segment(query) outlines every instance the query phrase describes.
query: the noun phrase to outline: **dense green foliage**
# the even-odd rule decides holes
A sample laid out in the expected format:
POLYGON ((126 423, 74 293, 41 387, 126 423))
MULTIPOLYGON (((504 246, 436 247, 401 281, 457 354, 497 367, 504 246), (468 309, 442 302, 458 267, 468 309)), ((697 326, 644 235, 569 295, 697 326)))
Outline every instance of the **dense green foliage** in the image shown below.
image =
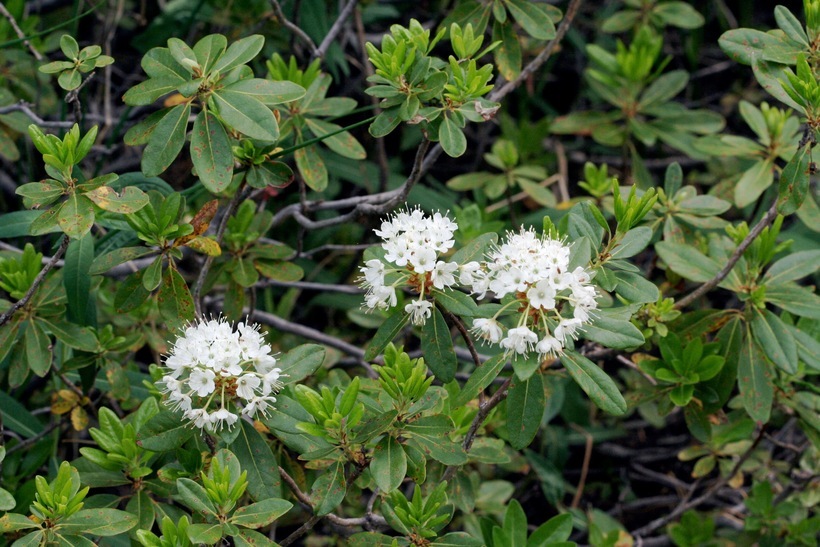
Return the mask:
POLYGON ((802 6, 741 6, 705 1, 544 2, 535 0, 459 0, 432 4, 263 0, 85 3, 8 0, 0 15, 0 545, 249 545, 458 546, 815 545, 820 527, 820 300, 815 290, 820 254, 814 149, 820 130, 820 0, 804 0, 802 6))

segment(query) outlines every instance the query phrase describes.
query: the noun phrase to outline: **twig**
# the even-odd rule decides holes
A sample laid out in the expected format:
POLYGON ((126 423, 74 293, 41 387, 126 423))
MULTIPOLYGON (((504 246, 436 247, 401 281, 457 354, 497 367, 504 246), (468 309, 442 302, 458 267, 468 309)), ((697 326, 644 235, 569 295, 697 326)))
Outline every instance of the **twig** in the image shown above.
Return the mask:
MULTIPOLYGON (((313 528, 324 517, 322 516, 313 515, 299 528, 279 543, 282 547, 286 547, 290 545, 303 535, 313 528)), ((345 485, 351 485, 363 472, 366 466, 362 466, 356 465, 346 479, 345 485)), ((288 474, 280 467, 280 472, 283 478, 288 474)), ((348 521, 340 517, 336 517, 336 521, 348 521)), ((312 510, 312 505, 308 504, 312 510)), ((292 483, 295 485, 295 481, 292 483)), ((327 517, 330 515, 324 515, 327 517)))
POLYGON ((467 346, 476 367, 480 367, 482 365, 482 361, 468 332, 465 326, 459 317, 448 310, 447 310, 436 301, 436 305, 443 314, 446 320, 454 325, 461 335, 467 346))
POLYGON ((287 19, 281 6, 277 0, 270 0, 270 3, 277 17, 284 26, 305 43, 305 45, 310 49, 312 57, 318 57, 320 56, 316 45, 309 35, 297 25, 287 19))
POLYGON ((558 139, 554 139, 554 144, 558 162, 559 170, 559 178, 558 182, 559 186, 560 201, 561 203, 569 201, 570 198, 568 186, 569 182, 567 156, 563 145, 558 139))
POLYGON ((573 424, 573 429, 580 432, 585 438, 585 448, 581 472, 577 488, 571 504, 572 508, 577 509, 581 499, 589 469, 594 440, 592 435, 584 429, 573 424))
POLYGON ((65 98, 65 102, 73 106, 75 121, 79 126, 81 124, 82 112, 79 96, 80 91, 84 88, 86 84, 92 80, 96 73, 97 72, 92 71, 88 75, 80 84, 78 87, 68 92, 65 98))
POLYGON ((324 57, 328 49, 337 36, 341 31, 345 21, 350 15, 357 4, 357 0, 348 0, 347 4, 343 7, 334 23, 331 27, 328 33, 322 41, 315 52, 314 51, 313 59, 324 57))
POLYGON ((35 278, 31 286, 23 297, 12 305, 11 308, 0 316, 0 326, 5 325, 19 309, 26 306, 37 290, 50 270, 55 266, 65 252, 69 243, 69 237, 64 234, 59 247, 51 259, 41 270, 35 278))
POLYGON ((752 228, 748 234, 735 250, 723 268, 717 273, 715 277, 703 284, 685 297, 677 301, 674 305, 675 309, 682 309, 691 304, 709 291, 716 287, 725 279, 742 256, 745 251, 760 234, 761 232, 773 222, 777 216, 777 200, 771 206, 762 219, 752 228))
POLYGON ((274 217, 272 225, 276 226, 291 216, 303 227, 309 230, 314 230, 333 226, 353 220, 362 215, 377 215, 385 213, 406 200, 407 196, 425 170, 424 164, 429 156, 425 157, 431 141, 425 139, 419 146, 411 172, 407 179, 400 187, 390 191, 381 193, 340 199, 336 201, 295 203, 288 206, 279 211, 274 217), (302 209, 312 212, 343 209, 348 207, 354 207, 348 213, 335 217, 318 221, 314 221, 302 214, 302 209))
MULTIPOLYGON (((361 16, 361 9, 357 8, 354 12, 354 22, 360 50, 362 58, 362 65, 367 79, 375 74, 373 67, 369 60, 365 45, 366 41, 364 27, 361 16)), ((382 192, 386 190, 390 172, 385 142, 384 138, 375 139, 376 151, 379 168, 379 191, 382 192)), ((370 101, 376 115, 380 114, 383 110, 379 107, 380 99, 374 96, 370 96, 370 101)))
POLYGON ((556 35, 538 55, 524 67, 518 77, 492 92, 488 98, 492 101, 499 101, 518 87, 549 59, 568 30, 580 6, 582 0, 572 0, 568 6, 563 19, 556 30, 556 35))
MULTIPOLYGON (((221 245, 228 221, 240 203, 247 195, 248 189, 240 187, 236 192, 231 200, 220 221, 216 234, 216 242, 221 245)), ((202 311, 201 292, 207 276, 215 257, 209 255, 204 262, 194 287, 192 296, 194 301, 196 317, 202 317, 202 311)))
MULTIPOLYGON (((513 378, 509 376, 498 389, 484 404, 479 407, 479 411, 474 418, 466 435, 462 443, 462 448, 468 453, 478 431, 491 411, 507 397, 509 386, 513 378)), ((442 481, 448 481, 453 477, 459 466, 453 465, 448 467, 442 477, 442 481)))
MULTIPOLYGON (((523 191, 515 194, 509 199, 500 201, 487 206, 485 210, 487 214, 489 214, 497 210, 502 209, 507 206, 527 198, 530 195, 523 191)), ((559 174, 555 174, 545 179, 539 184, 544 187, 548 186, 561 179, 559 174)))
POLYGON ((60 419, 49 423, 44 429, 35 435, 19 442, 15 445, 7 449, 6 454, 8 456, 17 451, 22 450, 37 443, 39 441, 45 437, 62 424, 62 419, 60 419))
MULTIPOLYGON (((22 254, 25 251, 14 246, 4 242, 0 241, 0 249, 13 252, 22 254)), ((48 262, 52 260, 52 257, 42 257, 41 261, 43 265, 48 264, 48 262)), ((61 259, 56 262, 55 267, 63 267, 65 261, 61 259)))
POLYGON ((27 38, 25 34, 19 26, 17 22, 10 12, 6 8, 4 3, 0 3, 0 12, 9 22, 17 36, 21 39, 23 44, 29 49, 32 54, 38 61, 42 61, 44 58, 42 54, 36 50, 27 38))
MULTIPOLYGON (((742 466, 751 455, 761 440, 764 436, 764 431, 762 428, 760 432, 756 437, 752 444, 739 459, 728 474, 721 477, 707 489, 705 493, 695 498, 690 500, 686 498, 673 510, 669 513, 632 532, 631 535, 636 537, 648 535, 672 521, 688 510, 698 506, 707 501, 736 475, 742 466)), ((689 497, 694 489, 694 487, 690 492, 689 497)))
POLYGON ((12 112, 23 112, 37 125, 41 127, 68 128, 73 127, 73 122, 65 121, 48 121, 43 119, 30 109, 30 105, 24 101, 19 102, 11 105, 0 107, 0 114, 6 114, 12 112))
POLYGON ((333 292, 345 294, 363 294, 365 291, 357 286, 353 285, 333 284, 329 284, 313 282, 300 281, 290 282, 281 281, 273 279, 267 279, 256 284, 257 287, 274 286, 312 290, 324 292, 333 292))

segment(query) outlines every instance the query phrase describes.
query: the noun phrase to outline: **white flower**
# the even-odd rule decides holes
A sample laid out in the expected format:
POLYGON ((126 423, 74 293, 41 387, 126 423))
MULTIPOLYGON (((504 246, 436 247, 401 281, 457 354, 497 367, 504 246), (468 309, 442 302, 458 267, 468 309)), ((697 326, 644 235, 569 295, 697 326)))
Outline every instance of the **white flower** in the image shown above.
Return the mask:
POLYGON ((455 279, 454 274, 458 268, 458 263, 447 263, 443 261, 438 261, 432 271, 431 277, 433 284, 437 289, 442 290, 446 287, 449 287, 455 283, 455 279))
POLYGON ((236 394, 243 399, 250 400, 255 396, 255 391, 260 385, 262 381, 256 374, 244 374, 236 380, 236 394))
POLYGON ((405 312, 410 314, 412 323, 415 325, 423 325, 431 315, 431 310, 432 306, 431 302, 424 300, 417 300, 409 303, 404 307, 405 312))
POLYGON ((535 346, 536 352, 542 355, 555 355, 562 352, 563 346, 561 342, 553 336, 546 334, 546 336, 539 341, 535 346))
POLYGON ((277 362, 263 336, 256 325, 237 323, 235 330, 226 320, 219 318, 191 324, 175 342, 165 361, 164 375, 156 384, 167 396, 166 405, 172 409, 183 412, 185 418, 195 426, 213 431, 231 427, 237 422, 239 409, 252 418, 255 408, 265 414, 276 399, 270 396, 281 388, 281 370, 275 367, 277 362), (246 401, 258 401, 252 405, 246 401))
POLYGON ((521 326, 509 330, 506 337, 500 341, 501 347, 511 350, 518 354, 526 354, 538 340, 537 335, 526 326, 521 326))
POLYGON ((436 258, 437 256, 435 250, 429 247, 423 247, 415 250, 409 260, 410 263, 413 267, 414 271, 418 273, 432 272, 436 264, 436 258))
POLYGON ((284 385, 280 382, 281 374, 281 369, 275 368, 266 373, 262 378, 262 387, 261 391, 262 395, 266 396, 273 392, 278 392, 284 385))
POLYGON ((237 420, 238 416, 223 407, 210 415, 209 419, 210 425, 210 429, 215 430, 221 430, 226 425, 230 429, 237 420))
POLYGON ((554 335, 556 339, 560 340, 565 345, 569 339, 577 339, 577 331, 583 322, 579 319, 574 318, 572 319, 564 319, 560 321, 559 325, 555 328, 554 335))
POLYGON ((384 285, 385 266, 379 259, 372 259, 365 262, 366 267, 359 269, 364 275, 364 279, 369 286, 376 288, 384 285))
POLYGON ((196 427, 203 428, 210 424, 210 416, 206 409, 200 408, 192 409, 186 412, 185 417, 192 421, 196 427))
POLYGON ((499 323, 495 319, 481 318, 473 319, 473 331, 480 337, 494 344, 496 344, 500 342, 503 336, 503 331, 499 323))
POLYGON ((475 261, 472 261, 459 266, 459 282, 463 285, 472 285, 476 280, 476 276, 479 272, 483 274, 480 269, 481 267, 479 263, 475 261))
POLYGON ((365 305, 372 309, 388 309, 395 306, 397 303, 397 296, 395 287, 391 286, 382 286, 373 289, 366 294, 365 299, 365 305))
POLYGON ((532 307, 536 309, 541 309, 550 310, 554 309, 556 305, 555 300, 556 292, 549 279, 542 279, 527 291, 527 297, 532 307))
POLYGON ((215 373, 211 370, 204 369, 206 370, 197 369, 192 372, 188 380, 188 384, 191 389, 195 391, 198 396, 203 397, 211 394, 215 389, 215 373))
POLYGON ((243 409, 242 413, 247 416, 252 416, 256 414, 260 414, 267 417, 267 411, 271 403, 276 402, 276 397, 262 396, 260 397, 255 397, 248 402, 243 409))

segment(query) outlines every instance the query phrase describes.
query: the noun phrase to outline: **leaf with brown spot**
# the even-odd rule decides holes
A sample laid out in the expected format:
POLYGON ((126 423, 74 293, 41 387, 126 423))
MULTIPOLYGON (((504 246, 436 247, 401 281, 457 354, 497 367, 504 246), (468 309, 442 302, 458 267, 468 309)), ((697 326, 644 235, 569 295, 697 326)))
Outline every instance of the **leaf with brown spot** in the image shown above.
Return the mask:
POLYGON ((82 195, 84 195, 102 209, 111 212, 126 214, 131 214, 141 209, 149 203, 148 195, 137 187, 131 186, 126 187, 119 193, 109 186, 101 186, 82 195))
POLYGON ((174 246, 179 246, 184 245, 198 236, 202 235, 208 228, 218 209, 219 200, 211 200, 204 205, 194 216, 190 223, 193 227, 194 231, 190 234, 177 239, 174 246))

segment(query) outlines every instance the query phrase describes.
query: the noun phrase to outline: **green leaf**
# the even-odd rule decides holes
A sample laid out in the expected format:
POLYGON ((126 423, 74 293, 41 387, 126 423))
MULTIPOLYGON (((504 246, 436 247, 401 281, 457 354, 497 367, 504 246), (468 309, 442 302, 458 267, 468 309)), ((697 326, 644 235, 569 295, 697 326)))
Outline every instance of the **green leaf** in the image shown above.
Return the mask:
POLYGON ((675 70, 664 74, 651 83, 642 94, 637 109, 641 109, 662 104, 670 100, 680 93, 686 86, 689 80, 689 74, 684 70, 675 70))
POLYGON ((421 328, 421 347, 426 363, 434 375, 443 383, 448 383, 454 379, 457 365, 457 358, 454 350, 452 336, 449 328, 440 310, 434 306, 430 317, 421 328))
POLYGON ((642 345, 645 341, 643 335, 639 329, 629 321, 616 318, 601 314, 595 318, 593 324, 583 326, 582 335, 585 339, 602 344, 607 347, 615 349, 627 349, 642 345))
POLYGON ((453 422, 449 417, 441 415, 423 417, 405 426, 405 431, 418 445, 425 455, 447 465, 461 465, 467 462, 467 455, 460 444, 450 440, 448 436, 453 430, 453 422))
MULTIPOLYGON (((176 91, 182 81, 176 76, 167 76, 165 77, 152 77, 128 89, 122 98, 127 105, 134 106, 146 106, 151 104, 161 97, 165 95, 176 91)), ((164 115, 168 111, 160 111, 160 115, 164 115)))
POLYGON ((719 45, 727 55, 735 61, 745 65, 751 65, 754 56, 761 58, 764 48, 775 47, 781 44, 781 40, 773 35, 760 31, 747 28, 740 28, 727 31, 719 38, 719 45))
POLYGON ((149 298, 150 293, 144 286, 143 282, 144 270, 135 273, 127 277, 119 286, 115 294, 114 303, 115 308, 118 313, 126 313, 136 308, 144 303, 149 298))
POLYGON ((572 532, 572 516, 569 512, 553 517, 536 529, 530 536, 527 543, 527 547, 548 547, 553 544, 566 541, 568 540, 572 532))
POLYGON ((126 511, 136 516, 138 521, 134 531, 131 533, 135 535, 138 530, 152 530, 155 521, 154 508, 153 502, 146 489, 143 489, 133 495, 126 505, 126 511))
POLYGON ((43 213, 40 211, 22 211, 22 210, 0 215, 0 238, 6 239, 16 237, 27 236, 30 232, 30 227, 33 221, 43 213))
POLYGON ((621 271, 617 271, 613 273, 618 282, 615 290, 621 296, 631 303, 652 303, 657 302, 660 297, 660 292, 657 286, 640 274, 631 272, 621 271))
POLYGON ((519 39, 511 22, 503 23, 495 21, 493 27, 493 41, 501 41, 501 45, 495 49, 494 54, 495 62, 499 72, 502 77, 509 81, 513 80, 520 74, 522 65, 522 53, 519 39))
POLYGON ((83 509, 60 521, 59 527, 61 531, 80 533, 96 536, 114 536, 127 531, 137 525, 138 521, 137 517, 127 512, 115 509, 99 508, 101 509, 83 509))
POLYGON ((210 498, 205 488, 201 485, 188 478, 179 478, 176 482, 178 497, 185 505, 196 512, 216 516, 217 510, 210 498))
POLYGON ((799 286, 793 283, 789 283, 781 285, 766 285, 765 300, 793 314, 814 319, 820 319, 820 297, 814 292, 804 287, 799 286))
POLYGON ((652 9, 651 14, 656 15, 667 25, 685 29, 693 29, 701 27, 705 22, 703 15, 687 2, 681 1, 668 1, 656 3, 652 9))
POLYGON ((285 384, 300 382, 313 373, 319 368, 324 361, 326 352, 325 347, 315 344, 304 344, 290 350, 278 359, 277 367, 281 369, 282 373, 281 381, 285 384))
POLYGON ((493 382, 503 368, 507 361, 506 357, 503 353, 492 357, 474 370, 471 374, 461 390, 451 403, 451 408, 459 408, 464 406, 475 398, 488 386, 493 382))
POLYGON ((225 50, 227 43, 226 37, 220 34, 211 34, 204 37, 197 42, 193 48, 194 53, 203 73, 208 73, 212 68, 215 63, 225 50))
POLYGON ((750 322, 751 332, 762 350, 771 361, 785 372, 794 375, 797 371, 797 347, 793 336, 781 319, 769 310, 753 308, 753 315, 750 322))
POLYGON ((811 335, 797 327, 786 325, 795 340, 799 357, 806 365, 816 371, 820 371, 820 343, 811 335))
POLYGON ((462 292, 454 289, 455 290, 446 290, 442 291, 434 290, 432 292, 435 301, 451 313, 464 317, 471 317, 475 315, 478 310, 474 299, 462 292))
POLYGON ((805 200, 808 193, 810 179, 810 175, 811 145, 806 145, 799 149, 790 160, 780 175, 778 204, 777 209, 780 214, 789 215, 797 211, 805 200))
POLYGON ((772 184, 774 177, 771 160, 759 160, 751 167, 745 171, 736 185, 734 191, 734 198, 735 204, 739 207, 744 207, 756 201, 765 190, 772 184))
POLYGON ((369 132, 373 137, 380 138, 385 136, 392 132, 401 122, 398 106, 392 108, 386 109, 380 113, 369 127, 369 132))
MULTIPOLYGON (((331 136, 326 137, 322 142, 332 150, 346 158, 355 159, 362 159, 366 158, 366 150, 349 132, 345 131, 331 136)), ((305 123, 312 133, 318 137, 322 137, 341 130, 341 126, 313 118, 305 118, 305 123)))
POLYGON ((271 106, 294 101, 302 98, 305 94, 305 89, 295 83, 288 81, 274 81, 258 78, 252 78, 237 81, 223 88, 233 92, 245 94, 257 100, 266 106, 271 106))
POLYGON ((191 140, 191 158, 197 174, 205 188, 214 193, 219 193, 226 189, 232 181, 234 161, 229 138, 224 128, 214 115, 206 110, 202 110, 195 120, 191 140))
POLYGON ((95 257, 89 269, 88 275, 98 275, 106 272, 116 266, 147 255, 155 252, 155 250, 145 247, 123 247, 95 257))
POLYGON ((13 513, 5 513, 0 519, 0 533, 5 534, 15 532, 21 530, 33 528, 39 528, 40 525, 21 514, 13 513))
POLYGON ((279 135, 279 129, 278 124, 271 110, 256 99, 243 93, 223 89, 211 96, 221 118, 233 129, 251 138, 272 142, 278 141, 279 135))
POLYGON ((231 444, 231 448, 243 470, 247 472, 248 485, 247 489, 249 494, 254 501, 261 501, 270 498, 277 498, 281 496, 281 480, 278 470, 278 462, 266 440, 254 427, 252 423, 245 420, 240 420, 240 432, 235 441, 231 444))
POLYGON ((141 167, 145 176, 152 177, 164 172, 171 164, 178 155, 184 145, 191 108, 190 103, 185 103, 173 107, 157 124, 143 153, 141 167))
POLYGON ((52 317, 48 319, 40 319, 37 321, 42 323, 62 342, 68 346, 82 351, 93 352, 98 352, 100 348, 95 335, 90 329, 56 318, 52 317))
POLYGON ((466 138, 463 132, 453 120, 447 116, 443 116, 439 131, 439 137, 440 143, 445 153, 452 157, 458 157, 464 154, 466 150, 467 144, 466 138))
POLYGON ((85 324, 86 320, 90 296, 90 284, 91 278, 89 270, 94 258, 94 237, 88 234, 80 239, 73 240, 69 243, 65 256, 65 263, 63 271, 63 282, 66 292, 68 307, 68 317, 73 321, 80 324, 85 324))
POLYGON ((623 397, 612 379, 600 368, 587 358, 574 351, 567 351, 562 355, 561 360, 574 380, 598 407, 611 414, 618 416, 625 414, 628 407, 623 397))
POLYGON ((187 421, 182 419, 181 415, 164 409, 151 418, 140 430, 137 435, 137 445, 154 452, 166 452, 182 446, 187 440, 193 436, 194 432, 187 421))
POLYGON ((747 327, 747 332, 741 344, 741 349, 738 361, 737 380, 741 398, 743 405, 750 417, 759 422, 764 423, 768 422, 774 397, 774 389, 771 368, 766 358, 759 349, 747 327))
POLYGON ((236 547, 278 547, 277 543, 267 537, 267 536, 253 530, 245 529, 241 529, 238 535, 232 536, 236 547))
POLYGON ((497 244, 498 236, 496 233, 484 233, 477 237, 473 238, 452 255, 450 262, 454 262, 462 265, 472 261, 479 261, 483 260, 487 247, 497 244))
POLYGON ((327 187, 328 181, 328 176, 327 169, 315 145, 311 145, 296 150, 294 154, 298 170, 308 187, 317 192, 321 192, 327 187))
POLYGON ((507 398, 507 425, 509 441, 512 447, 519 450, 529 446, 539 429, 546 405, 546 400, 542 375, 536 373, 524 381, 514 378, 507 398))
POLYGON ((818 271, 820 267, 820 250, 808 250, 789 254, 783 258, 774 263, 765 274, 764 279, 765 284, 777 285, 801 279, 818 271))
POLYGON ((74 192, 68 196, 68 198, 62 205, 57 213, 57 222, 65 234, 74 239, 79 239, 89 232, 94 222, 95 216, 92 202, 85 196, 74 192))
POLYGON ((104 210, 115 213, 128 214, 136 212, 146 205, 147 205, 149 200, 148 195, 138 188, 131 186, 126 187, 119 193, 109 186, 101 186, 83 194, 90 199, 99 207, 104 210))
POLYGON ((283 282, 292 282, 300 280, 304 277, 304 270, 299 266, 291 262, 284 262, 280 261, 274 262, 269 262, 261 260, 255 260, 254 265, 255 269, 261 274, 267 278, 283 282))
POLYGON ((172 267, 167 267, 157 294, 157 302, 160 313, 167 323, 170 329, 179 328, 194 319, 195 313, 193 298, 185 281, 176 269, 172 267))
POLYGON ((27 438, 34 437, 43 431, 43 427, 42 423, 14 398, 4 391, 0 391, 0 413, 2 414, 4 426, 13 431, 27 438))
POLYGON ((223 535, 222 525, 218 523, 213 524, 200 523, 196 524, 191 524, 188 528, 188 538, 195 544, 199 544, 214 545, 222 539, 223 535))
POLYGON ((528 530, 527 525, 527 518, 521 505, 516 499, 512 499, 509 503, 503 519, 503 530, 509 538, 509 547, 526 547, 528 530))
POLYGON ((622 259, 634 256, 646 248, 653 236, 653 230, 645 226, 639 226, 626 232, 623 237, 613 250, 610 256, 614 259, 622 259))
POLYGON ((335 509, 343 500, 346 494, 347 488, 347 483, 344 474, 344 464, 341 462, 336 462, 329 467, 326 471, 317 478, 312 487, 311 499, 314 505, 314 513, 318 516, 326 515, 335 509))
POLYGON ((50 346, 50 341, 38 321, 30 319, 23 336, 23 341, 25 349, 26 362, 28 366, 37 376, 44 377, 50 369, 52 364, 52 354, 50 346))
POLYGON ((259 528, 268 525, 284 514, 292 508, 293 504, 283 499, 272 498, 241 507, 234 513, 230 520, 231 523, 240 526, 251 528, 259 528))
POLYGON ((404 479, 407 471, 407 458, 403 448, 397 439, 391 435, 387 435, 375 446, 372 459, 370 465, 370 470, 377 485, 382 492, 389 493, 398 488, 404 479))
POLYGON ((381 324, 374 336, 364 355, 365 360, 370 361, 382 353, 384 349, 399 333, 408 321, 409 315, 399 308, 381 324))
POLYGON ((550 17, 537 4, 524 0, 505 0, 506 6, 517 23, 531 36, 539 40, 549 40, 555 37, 556 31, 554 24, 550 17))
POLYGON ((482 541, 469 535, 467 532, 451 532, 437 538, 431 543, 431 547, 481 547, 485 545, 482 541))
POLYGON ((659 255, 674 272, 690 280, 703 283, 708 281, 717 275, 721 266, 715 261, 689 245, 665 241, 656 243, 655 248, 659 255))
POLYGON ((264 45, 265 39, 263 35, 255 34, 236 41, 231 44, 214 65, 211 71, 225 74, 232 69, 241 65, 246 64, 254 58, 261 50, 264 45))

